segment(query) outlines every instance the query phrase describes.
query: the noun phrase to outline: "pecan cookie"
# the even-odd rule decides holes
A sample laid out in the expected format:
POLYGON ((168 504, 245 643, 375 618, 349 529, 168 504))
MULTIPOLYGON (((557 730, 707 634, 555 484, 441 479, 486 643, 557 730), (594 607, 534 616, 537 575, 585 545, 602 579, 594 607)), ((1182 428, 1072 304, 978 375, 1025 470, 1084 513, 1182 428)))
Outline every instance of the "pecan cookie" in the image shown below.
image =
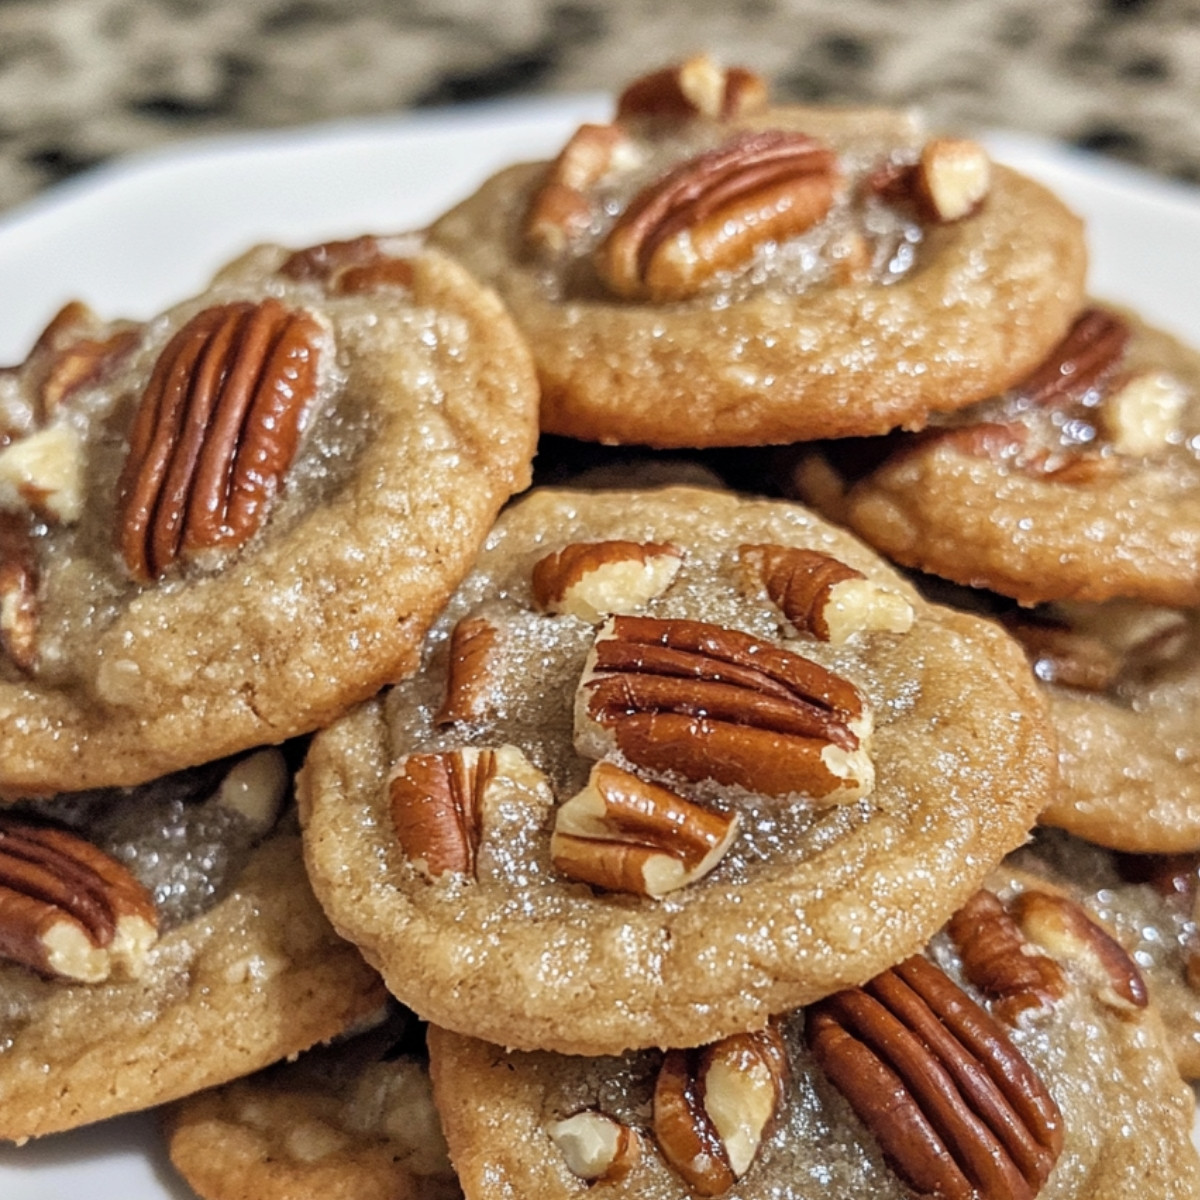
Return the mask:
POLYGON ((305 876, 293 811, 284 807, 292 781, 280 750, 271 748, 115 795, 77 793, 0 813, 0 1137, 19 1141, 146 1107, 243 1075, 336 1034, 380 1005, 384 989, 353 947, 337 938, 313 897, 305 876))
POLYGON ((690 447, 756 445, 921 427, 931 412, 957 408, 1007 387, 1034 366, 1061 336, 1081 301, 1086 254, 1080 224, 1046 189, 989 160, 974 142, 926 136, 908 116, 896 113, 768 106, 764 84, 750 73, 697 58, 629 85, 610 124, 581 126, 554 162, 516 165, 498 174, 432 226, 431 237, 502 293, 532 345, 543 386, 542 429, 600 442, 690 447))
POLYGON ((498 300, 443 255, 406 238, 364 238, 295 252, 262 246, 222 271, 207 291, 144 326, 102 323, 80 305, 67 306, 22 366, 0 373, 0 793, 14 796, 140 782, 257 744, 274 743, 322 724, 411 665, 426 626, 465 571, 504 499, 527 483, 536 430, 536 386, 526 350, 498 300))
POLYGON ((1200 853, 1170 855, 1128 854, 1110 851, 1054 829, 1040 830, 1029 845, 1015 852, 1002 867, 1038 881, 1036 886, 1068 894, 1100 921, 1139 964, 1151 1000, 1161 1013, 1178 1070, 1185 1079, 1200 1080, 1200 872, 1200 853))
POLYGON ((1016 609, 1002 616, 1006 628, 1021 642, 1046 691, 1059 747, 1060 780, 1040 820, 1117 850, 1170 854, 1200 848, 1200 609, 1179 610, 1115 601, 1100 605, 1049 605, 1029 611, 1016 609))
POLYGON ((462 1195, 451 1167, 430 1089, 423 1034, 410 1014, 396 1013, 376 1028, 313 1050, 243 1080, 192 1096, 171 1107, 164 1116, 171 1160, 193 1190, 205 1200, 294 1200, 302 1195, 334 1200, 454 1200, 462 1195))
POLYGON ((315 737, 298 790, 310 877, 333 922, 382 970, 391 991, 426 1019, 509 1046, 604 1054, 634 1046, 692 1044, 764 1023, 769 1015, 863 979, 921 945, 1002 855, 1021 842, 1052 787, 1053 753, 1037 688, 1015 644, 993 624, 928 604, 862 545, 796 505, 676 487, 651 493, 536 491, 502 515, 477 565, 430 632, 421 671, 315 737))
POLYGON ((1005 393, 944 420, 937 429, 884 442, 802 449, 792 472, 792 491, 848 526, 894 560, 968 585, 990 589, 1026 603, 1066 599, 1094 602, 1125 596, 1163 605, 1200 605, 1200 355, 1174 338, 1106 305, 1081 312, 1066 337, 1031 375, 1005 393))
POLYGON ((774 1020, 764 1031, 731 1036, 694 1050, 653 1051, 596 1059, 509 1051, 436 1028, 429 1031, 434 1094, 467 1200, 493 1200, 512 1195, 558 1198, 589 1194, 655 1200, 724 1196, 746 1200, 816 1200, 831 1196, 899 1200, 916 1195, 993 1200, 1120 1200, 1133 1194, 1182 1200, 1200 1195, 1200 1162, 1190 1139, 1194 1100, 1171 1063, 1159 1014, 1145 1005, 1136 966, 1081 909, 1055 895, 1019 887, 1005 874, 974 895, 923 955, 908 957, 866 983, 774 1020))

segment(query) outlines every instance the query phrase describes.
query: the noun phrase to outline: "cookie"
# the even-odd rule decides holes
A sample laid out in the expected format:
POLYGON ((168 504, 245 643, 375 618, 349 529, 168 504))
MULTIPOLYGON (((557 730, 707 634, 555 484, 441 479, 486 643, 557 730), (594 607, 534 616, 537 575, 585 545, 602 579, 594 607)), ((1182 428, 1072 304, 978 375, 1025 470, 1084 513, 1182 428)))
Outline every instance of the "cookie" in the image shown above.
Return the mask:
POLYGON ((931 413, 958 408, 1008 387, 1033 368, 1062 335, 1081 302, 1086 256, 1080 223, 1053 195, 961 139, 929 138, 906 113, 769 106, 763 82, 742 69, 723 70, 702 56, 632 83, 621 96, 611 123, 581 126, 554 162, 513 165, 433 224, 429 236, 502 294, 531 344, 542 383, 542 430, 600 442, 676 447, 761 445, 922 427, 931 413))
POLYGON ((136 783, 320 726, 412 665, 426 626, 465 572, 501 504, 528 481, 536 424, 536 387, 527 352, 498 300, 443 255, 406 238, 365 238, 296 252, 261 246, 221 272, 207 291, 144 325, 101 322, 79 305, 67 306, 23 365, 0 375, 0 794, 13 796, 136 783))
POLYGON ((1200 354, 1166 333, 1107 305, 1083 311, 1066 337, 1027 379, 1003 394, 946 419, 937 429, 877 445, 870 442, 803 450, 791 472, 792 492, 842 522, 895 561, 972 586, 991 589, 1027 604, 1057 600, 1097 602, 1121 596, 1167 606, 1196 606, 1200 597, 1200 354))
POLYGON ((1185 1079, 1200 1079, 1200 939, 1197 904, 1200 888, 1200 854, 1150 855, 1116 853, 1053 829, 1040 830, 1030 845, 1015 852, 1005 864, 1039 881, 1038 886, 1067 893, 1110 931, 1139 965, 1151 999, 1161 1013, 1177 1069, 1185 1079))
POLYGON ((1157 1011, 1125 1000, 1116 990, 1138 976, 1133 961, 1116 947, 1105 972, 1093 973, 1092 940, 1108 936, 1075 905, 998 877, 977 894, 925 951, 890 968, 868 983, 778 1019, 760 1033, 735 1035, 700 1049, 645 1052, 597 1059, 509 1051, 439 1029, 429 1032, 434 1094, 467 1200, 519 1195, 544 1200, 589 1194, 662 1200, 718 1195, 748 1200, 815 1200, 831 1196, 899 1200, 916 1195, 1064 1200, 1119 1200, 1132 1194, 1179 1199, 1200 1195, 1200 1162, 1190 1139, 1194 1099, 1173 1068, 1157 1011))
POLYGON ((336 1034, 380 1005, 384 994, 377 977, 352 947, 336 936, 307 886, 292 809, 280 810, 291 784, 280 751, 272 748, 230 763, 156 782, 120 795, 78 795, 0 813, 0 994, 0 1137, 19 1141, 147 1107, 247 1074, 336 1034))
POLYGON ((380 1026, 311 1051, 242 1080, 191 1096, 168 1109, 163 1118, 172 1162, 191 1188, 205 1200, 294 1200, 298 1197, 321 1197, 327 1200, 454 1200, 462 1195, 449 1162, 440 1123, 432 1102, 423 1034, 410 1014, 393 1014, 380 1026))
POLYGON ((505 511, 472 573, 429 633, 422 670, 315 737, 298 788, 307 862, 315 890, 334 923, 382 972, 392 993, 427 1020, 507 1046, 602 1054, 636 1046, 694 1044, 764 1023, 770 1015, 863 979, 923 944, 1005 852, 1021 842, 1052 787, 1054 756, 1036 686, 1016 646, 993 624, 929 605, 862 545, 798 506, 695 488, 649 492, 536 491, 505 511))
POLYGON ((1059 747, 1059 782, 1040 820, 1112 849, 1150 853, 1174 853, 1200 849, 1200 733, 1196 730, 1200 703, 1200 612, 1114 601, 1099 605, 1049 605, 1029 611, 1011 610, 1001 619, 1023 646, 1046 692, 1059 747))

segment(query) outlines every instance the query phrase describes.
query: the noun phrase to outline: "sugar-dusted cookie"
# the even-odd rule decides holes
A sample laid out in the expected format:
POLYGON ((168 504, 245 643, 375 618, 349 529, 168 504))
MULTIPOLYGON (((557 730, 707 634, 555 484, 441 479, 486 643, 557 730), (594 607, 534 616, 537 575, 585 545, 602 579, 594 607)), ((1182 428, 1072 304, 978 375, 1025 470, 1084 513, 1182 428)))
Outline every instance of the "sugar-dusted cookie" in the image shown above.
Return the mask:
POLYGON ((1127 596, 1162 605, 1200 605, 1200 354, 1168 335, 1106 305, 1085 309, 1060 344, 1033 373, 1005 393, 945 419, 937 429, 880 443, 862 442, 802 450, 792 472, 793 492, 848 526, 894 560, 972 586, 991 589, 1029 604, 1063 598, 1092 602, 1127 596))
POLYGON ((379 1005, 384 994, 376 975, 330 927, 307 885, 293 813, 285 805, 291 778, 280 751, 273 748, 118 794, 62 797, 0 813, 0 1138, 22 1140, 160 1103, 241 1076, 338 1033, 379 1005))
POLYGON ((430 632, 422 670, 314 739, 298 788, 308 865, 317 894, 337 927, 379 966, 392 992, 426 1019, 509 1046, 601 1054, 635 1046, 693 1044, 765 1023, 769 1015, 865 978, 921 945, 1006 851, 1020 843, 1052 786, 1053 753, 1037 688, 1016 646, 995 625, 930 605, 859 543, 798 506, 696 488, 646 492, 535 491, 503 514, 475 568, 430 632))
POLYGON ((79 304, 64 309, 22 366, 0 373, 0 793, 12 796, 142 782, 178 769, 315 728, 411 666, 426 625, 465 572, 503 500, 527 483, 536 427, 536 387, 527 351, 496 297, 441 254, 406 238, 365 238, 297 251, 261 246, 221 272, 208 290, 144 326, 101 322, 79 304))
POLYGON ((1046 605, 1032 610, 1011 610, 1001 617, 1009 631, 1024 645, 1034 671, 1043 681, 1059 746, 1060 780, 1040 820, 1117 850, 1171 854, 1200 848, 1200 612, 1113 601, 1105 604, 1046 605))
POLYGON ((554 161, 508 167, 433 225, 430 236, 503 294, 533 348, 543 388, 542 429, 589 440, 664 447, 757 445, 921 427, 931 412, 958 408, 1008 387, 1034 366, 1061 336, 1081 301, 1086 255, 1079 221, 1046 189, 997 164, 971 141, 928 137, 908 115, 883 111, 770 107, 763 82, 742 69, 723 70, 702 56, 629 85, 610 124, 582 125, 554 161))
POLYGON ((1138 962, 1151 1000, 1161 1013, 1177 1067, 1185 1079, 1200 1079, 1200 893, 1200 853, 1171 855, 1127 854, 1110 851, 1057 830, 1043 828, 1028 845, 1013 853, 1002 867, 1039 881, 1037 886, 1070 895, 1100 921, 1138 962))
POLYGON ((195 1192, 206 1200, 454 1200, 461 1196, 431 1097, 423 1032, 410 1014, 394 1013, 380 1026, 311 1050, 292 1062, 283 1062, 247 1078, 188 1097, 167 1109, 164 1118, 171 1160, 195 1192))
POLYGON ((902 1200, 916 1195, 988 1200, 1122 1200, 1131 1195, 1180 1200, 1200 1195, 1200 1162, 1190 1139, 1194 1099, 1173 1068, 1159 1014, 1145 1005, 1136 965, 1079 907, 1004 874, 974 895, 924 953, 903 960, 866 983, 774 1020, 765 1031, 731 1036, 701 1048, 593 1059, 510 1051, 440 1030, 429 1033, 435 1098, 467 1200, 522 1196, 544 1200, 591 1195, 659 1200, 722 1196, 744 1200, 823 1200, 827 1197, 902 1200))

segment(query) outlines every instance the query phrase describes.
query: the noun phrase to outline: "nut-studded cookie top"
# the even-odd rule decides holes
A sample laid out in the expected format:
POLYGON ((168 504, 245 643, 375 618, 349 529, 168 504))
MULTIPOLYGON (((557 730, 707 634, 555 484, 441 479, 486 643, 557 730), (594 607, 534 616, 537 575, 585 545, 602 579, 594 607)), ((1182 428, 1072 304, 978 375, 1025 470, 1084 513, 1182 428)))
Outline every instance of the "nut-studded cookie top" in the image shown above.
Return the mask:
POLYGON ((580 127, 553 162, 510 167, 433 225, 430 235, 503 293, 533 346, 543 384, 543 429, 603 442, 668 446, 753 445, 921 426, 930 412, 956 408, 1001 389, 1032 367, 1064 330, 1081 297, 1085 256, 1079 222, 1043 189, 990 161, 980 145, 959 139, 926 137, 909 116, 876 110, 836 111, 768 106, 763 81, 700 57, 632 83, 621 96, 612 122, 580 127))
POLYGON ((1192 1098, 1174 1072, 1158 1013, 1123 994, 1138 969, 1100 926, 1071 902, 1039 889, 1039 881, 1005 872, 995 874, 928 946, 857 987, 845 989, 754 1034, 733 1035, 697 1049, 589 1058, 510 1052, 434 1028, 429 1036, 436 1097, 467 1200, 502 1194, 565 1196, 590 1183, 615 1197, 817 1200, 826 1196, 951 1196, 969 1200, 1117 1200, 1137 1185, 1156 1196, 1190 1198, 1200 1185, 1200 1164, 1190 1140, 1192 1098))
POLYGON ((232 751, 310 730, 407 666, 429 619, 462 576, 503 500, 526 483, 535 434, 535 385, 526 350, 496 298, 417 238, 363 238, 298 251, 262 246, 224 270, 206 292, 144 325, 102 323, 80 305, 67 306, 23 363, 0 377, 0 795, 137 783, 232 751))
POLYGON ((1079 314, 1068 333, 1033 372, 1006 393, 937 421, 938 427, 915 435, 899 435, 882 446, 865 443, 804 452, 793 474, 794 492, 849 526, 893 559, 961 583, 997 591, 1027 604, 1057 600, 1103 601, 1117 596, 1166 605, 1193 606, 1200 602, 1200 358, 1195 350, 1112 305, 1094 305, 1079 314))
POLYGON ((0 818, 0 1136, 17 1141, 160 1103, 247 1073, 338 1033, 380 1003, 383 993, 377 977, 350 946, 336 936, 311 893, 303 868, 291 799, 292 776, 280 749, 269 748, 110 794, 92 792, 31 803, 0 818))
POLYGON ((927 604, 861 546, 796 506, 682 487, 650 493, 535 492, 503 515, 479 562, 431 633, 420 673, 317 736, 302 778, 302 817, 313 884, 335 923, 381 968, 393 992, 423 1016, 503 1044, 598 1054, 641 1045, 689 1045, 764 1023, 768 1015, 861 979, 920 945, 1001 855, 1021 840, 1047 795, 1054 761, 1034 683, 1014 644, 994 626, 927 604))

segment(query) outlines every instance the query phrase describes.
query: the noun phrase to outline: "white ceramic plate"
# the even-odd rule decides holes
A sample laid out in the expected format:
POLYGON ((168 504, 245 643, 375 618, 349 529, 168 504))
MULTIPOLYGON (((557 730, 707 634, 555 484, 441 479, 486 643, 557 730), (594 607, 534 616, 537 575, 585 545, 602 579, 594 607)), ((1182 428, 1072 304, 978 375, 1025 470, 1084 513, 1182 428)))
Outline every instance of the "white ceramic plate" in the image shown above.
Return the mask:
MULTIPOLYGON (((0 363, 19 361, 49 317, 69 298, 83 299, 104 316, 146 317, 200 289, 214 269, 258 240, 300 245, 331 238, 420 227, 506 162, 550 155, 581 120, 602 118, 609 106, 603 97, 573 97, 209 141, 116 163, 62 186, 0 221, 0 363)), ((998 133, 987 139, 994 154, 1048 183, 1088 220, 1093 256, 1092 291, 1140 309, 1145 316, 1200 344, 1200 306, 1194 299, 1200 273, 1200 193, 1028 137, 998 133)), ((171 1172, 152 1115, 123 1118, 20 1148, 0 1147, 0 1196, 5 1200, 179 1200, 193 1195, 171 1172)))

